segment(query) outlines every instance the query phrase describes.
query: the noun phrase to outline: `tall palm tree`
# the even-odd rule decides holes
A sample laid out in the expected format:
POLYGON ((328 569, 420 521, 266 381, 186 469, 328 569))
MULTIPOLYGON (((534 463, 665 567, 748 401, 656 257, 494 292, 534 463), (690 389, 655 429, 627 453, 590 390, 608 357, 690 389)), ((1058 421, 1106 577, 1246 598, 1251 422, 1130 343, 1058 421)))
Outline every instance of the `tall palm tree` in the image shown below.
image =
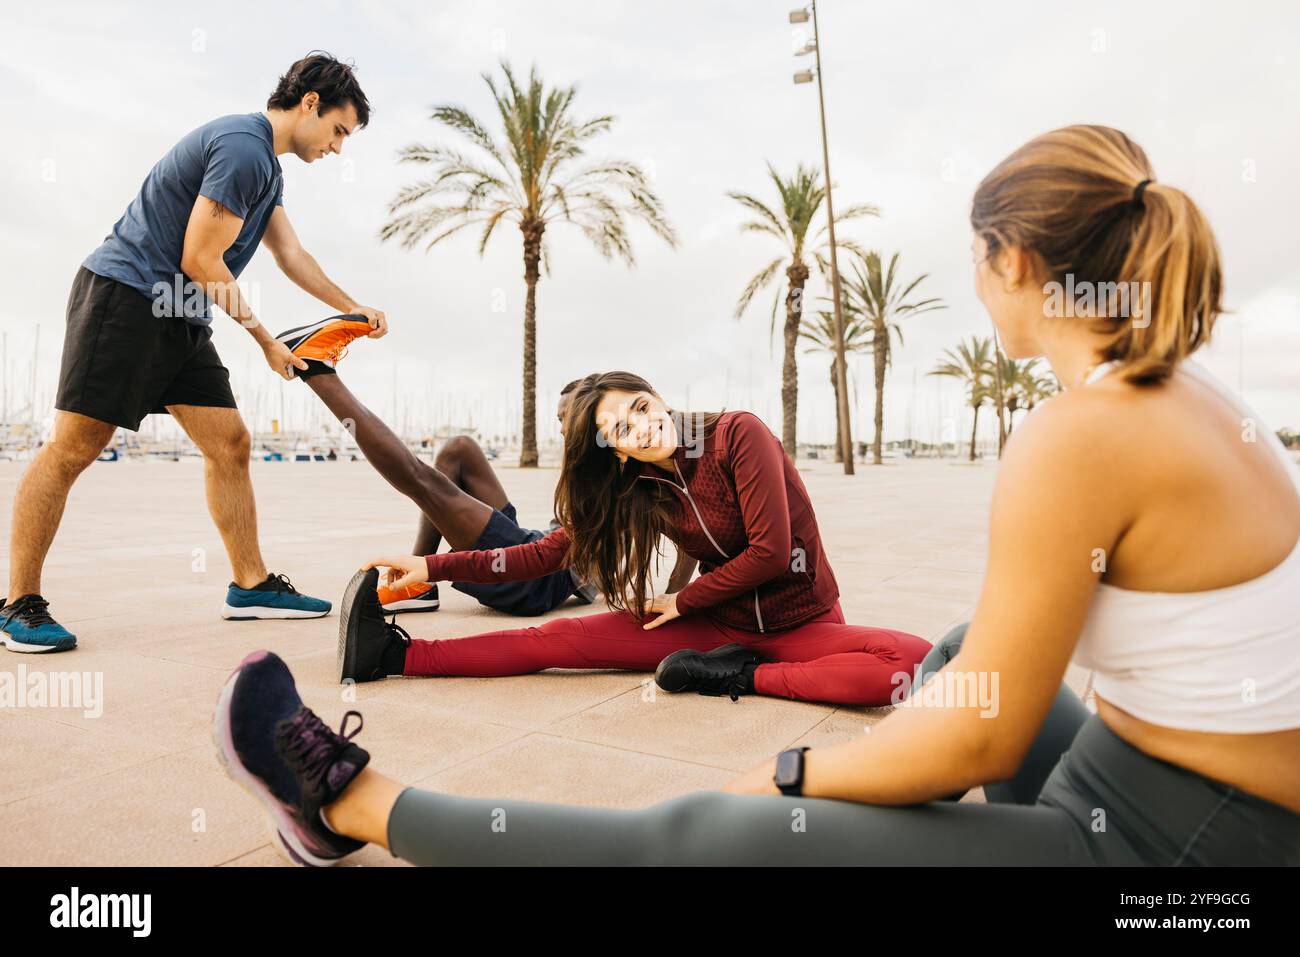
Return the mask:
POLYGON ((1038 402, 1054 394, 1057 390, 1054 377, 1039 375, 1037 357, 1023 362, 1003 357, 1003 377, 1007 390, 1007 406, 1008 416, 1006 433, 1009 438, 1014 426, 1014 415, 1020 411, 1030 412, 1038 402))
MULTIPOLYGON (((822 241, 828 230, 825 222, 809 237, 809 231, 823 204, 826 193, 816 169, 799 163, 790 178, 784 178, 768 163, 769 175, 781 202, 777 211, 750 194, 731 192, 727 194, 757 217, 741 225, 741 232, 757 232, 771 235, 783 244, 784 252, 754 274, 736 303, 735 318, 740 318, 758 292, 773 282, 784 267, 786 281, 783 365, 781 390, 783 419, 782 439, 785 450, 793 459, 796 455, 797 381, 796 348, 803 310, 803 292, 811 272, 804 256, 810 256, 822 275, 829 276, 828 246, 822 241)), ((862 217, 879 215, 879 209, 862 203, 847 209, 837 218, 842 222, 862 217)), ((773 301, 769 335, 774 338, 776 312, 781 299, 779 285, 773 301)), ((836 245, 842 249, 857 249, 852 243, 839 240, 836 245)))
POLYGON ((871 328, 871 348, 874 359, 875 411, 874 417, 873 464, 882 464, 883 401, 885 376, 892 363, 892 338, 897 338, 900 348, 903 342, 900 319, 946 308, 941 299, 936 297, 915 301, 908 300, 928 274, 922 274, 908 284, 896 280, 899 252, 893 254, 886 269, 882 269, 881 256, 877 251, 856 255, 850 278, 842 277, 843 309, 846 316, 861 317, 871 328))
POLYGON ((956 350, 944 350, 945 360, 935 367, 928 375, 951 377, 963 382, 967 388, 967 401, 974 412, 970 444, 969 460, 975 462, 975 448, 979 409, 992 395, 992 386, 990 380, 994 373, 990 338, 979 338, 972 336, 969 342, 960 343, 956 350))
MULTIPOLYGON (((836 351, 833 312, 823 310, 818 312, 816 321, 804 323, 799 336, 811 344, 804 353, 829 352, 832 356, 829 369, 832 390, 838 401, 838 378, 836 374, 836 351)), ((870 351, 872 346, 872 326, 863 318, 843 311, 845 355, 870 351)), ((836 429, 835 462, 841 462, 843 450, 839 440, 841 434, 839 404, 836 400, 836 429)))
POLYGON ((469 157, 450 147, 411 145, 399 150, 399 162, 431 166, 430 177, 403 187, 387 207, 391 218, 381 229, 381 240, 396 239, 407 249, 428 238, 426 251, 466 227, 482 225, 477 248, 482 256, 497 226, 504 221, 516 224, 522 233, 526 296, 524 310, 523 408, 521 467, 536 467, 536 289, 542 267, 550 275, 550 260, 544 234, 552 223, 563 222, 577 226, 605 258, 636 264, 628 231, 629 220, 640 220, 672 247, 678 239, 641 167, 627 160, 585 161, 587 141, 612 128, 612 115, 580 120, 571 115, 576 86, 546 88, 534 65, 524 86, 518 84, 508 63, 500 63, 505 82, 501 88, 488 73, 483 74, 503 126, 503 139, 497 140, 465 107, 436 105, 430 118, 467 138, 483 156, 469 157))

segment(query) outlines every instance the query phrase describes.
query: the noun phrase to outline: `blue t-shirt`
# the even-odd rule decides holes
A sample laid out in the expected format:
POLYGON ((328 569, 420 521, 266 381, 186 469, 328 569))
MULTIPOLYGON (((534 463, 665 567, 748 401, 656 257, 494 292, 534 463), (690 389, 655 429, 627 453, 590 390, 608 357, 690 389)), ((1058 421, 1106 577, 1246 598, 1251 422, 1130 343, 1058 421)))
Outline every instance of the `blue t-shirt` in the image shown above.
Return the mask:
POLYGON ((180 268, 185 232, 193 207, 199 194, 220 203, 243 221, 242 230, 222 258, 236 278, 254 255, 276 205, 283 204, 283 174, 274 150, 271 122, 261 113, 224 116, 203 125, 184 136, 150 171, 137 194, 104 242, 82 262, 90 272, 120 281, 153 301, 155 316, 177 316, 197 325, 211 324, 208 299, 197 286, 191 286, 180 268))

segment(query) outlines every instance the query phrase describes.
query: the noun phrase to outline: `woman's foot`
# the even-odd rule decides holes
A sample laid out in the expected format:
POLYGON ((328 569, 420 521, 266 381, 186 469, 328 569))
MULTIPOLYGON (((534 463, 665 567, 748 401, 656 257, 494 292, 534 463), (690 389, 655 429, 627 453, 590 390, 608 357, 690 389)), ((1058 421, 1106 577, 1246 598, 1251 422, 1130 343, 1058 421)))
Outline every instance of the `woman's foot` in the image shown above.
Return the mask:
POLYGON ((358 571, 348 584, 342 603, 337 654, 339 681, 361 683, 404 673, 406 652, 411 640, 406 631, 394 623, 385 621, 377 587, 379 572, 373 569, 358 571))
POLYGON ((362 729, 360 712, 348 711, 338 734, 302 703, 288 668, 276 654, 259 650, 244 659, 223 688, 215 711, 213 732, 219 758, 229 775, 264 806, 277 848, 300 866, 330 866, 365 843, 337 834, 325 825, 321 809, 336 800, 369 761, 369 754, 349 740, 362 729), (358 726, 349 735, 345 724, 355 714, 358 726))
POLYGON ((708 652, 686 649, 669 654, 658 666, 655 676, 656 683, 661 690, 671 693, 695 691, 702 695, 719 696, 726 694, 735 702, 740 695, 755 693, 753 674, 761 660, 753 651, 741 644, 728 644, 708 652))

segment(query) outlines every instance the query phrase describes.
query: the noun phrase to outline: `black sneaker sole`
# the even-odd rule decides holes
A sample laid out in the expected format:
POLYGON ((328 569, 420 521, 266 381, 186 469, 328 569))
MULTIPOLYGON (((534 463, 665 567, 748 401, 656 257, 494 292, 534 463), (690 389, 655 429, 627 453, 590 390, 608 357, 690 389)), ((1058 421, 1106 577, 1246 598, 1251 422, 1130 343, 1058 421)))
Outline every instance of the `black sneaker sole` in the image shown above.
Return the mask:
POLYGON ((670 654, 661 661, 655 672, 655 682, 660 689, 668 693, 677 693, 686 689, 687 683, 686 674, 669 674, 674 665, 688 655, 699 655, 703 657, 717 657, 746 647, 738 643, 731 643, 708 652, 702 652, 692 649, 684 649, 670 654))
POLYGON ((337 664, 340 683, 350 680, 356 681, 355 671, 356 665, 356 635, 351 627, 360 609, 360 603, 366 599, 368 593, 373 594, 377 602, 379 572, 377 568, 357 571, 349 582, 342 600, 340 610, 340 623, 337 650, 337 664))

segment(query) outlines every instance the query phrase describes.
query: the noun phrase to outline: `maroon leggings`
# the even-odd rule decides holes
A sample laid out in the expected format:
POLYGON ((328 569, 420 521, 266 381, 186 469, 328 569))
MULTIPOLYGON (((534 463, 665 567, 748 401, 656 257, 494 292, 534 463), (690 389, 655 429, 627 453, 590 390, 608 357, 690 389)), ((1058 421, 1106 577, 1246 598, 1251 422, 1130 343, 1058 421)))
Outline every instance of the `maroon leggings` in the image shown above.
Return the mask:
POLYGON ((759 694, 810 701, 873 706, 888 705, 902 673, 910 682, 914 670, 932 646, 924 639, 901 631, 846 624, 838 602, 820 617, 787 631, 763 635, 718 623, 702 615, 679 618, 656 629, 645 630, 625 611, 549 620, 540 625, 478 634, 470 637, 441 640, 413 639, 406 655, 406 676, 496 677, 531 673, 551 668, 653 671, 667 654, 683 649, 706 651, 735 641, 751 648, 765 660, 755 671, 755 688, 759 694))

